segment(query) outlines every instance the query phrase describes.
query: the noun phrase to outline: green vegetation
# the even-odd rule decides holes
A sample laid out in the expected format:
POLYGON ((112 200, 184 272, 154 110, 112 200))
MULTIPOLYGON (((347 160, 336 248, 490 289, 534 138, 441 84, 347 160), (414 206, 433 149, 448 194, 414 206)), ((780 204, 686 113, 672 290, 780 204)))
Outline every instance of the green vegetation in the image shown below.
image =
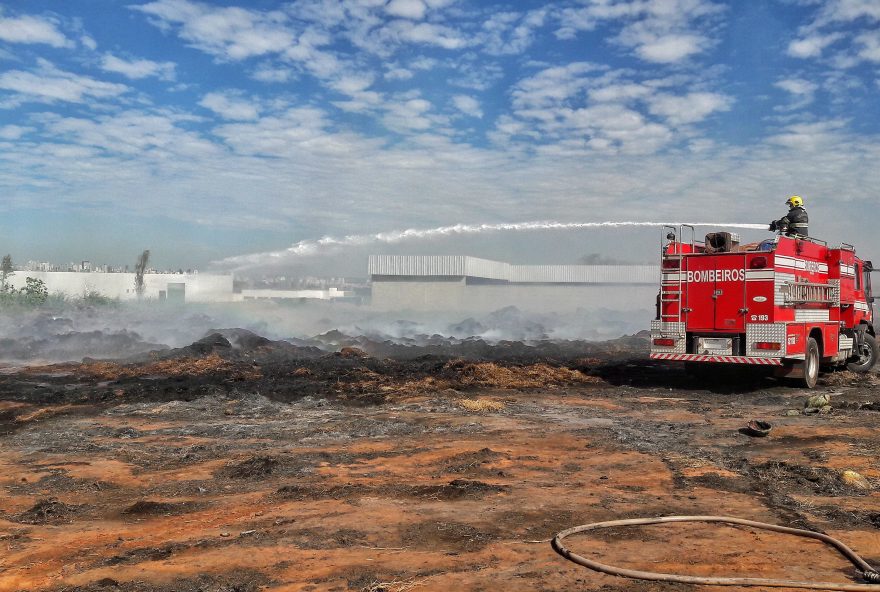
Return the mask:
POLYGON ((6 306, 11 305, 38 306, 46 303, 49 297, 48 291, 43 281, 35 278, 27 277, 25 287, 17 290, 5 282, 0 287, 0 305, 6 306))
POLYGON ((101 293, 95 290, 87 291, 76 301, 85 305, 97 305, 101 306, 114 305, 119 303, 119 298, 112 298, 101 293))

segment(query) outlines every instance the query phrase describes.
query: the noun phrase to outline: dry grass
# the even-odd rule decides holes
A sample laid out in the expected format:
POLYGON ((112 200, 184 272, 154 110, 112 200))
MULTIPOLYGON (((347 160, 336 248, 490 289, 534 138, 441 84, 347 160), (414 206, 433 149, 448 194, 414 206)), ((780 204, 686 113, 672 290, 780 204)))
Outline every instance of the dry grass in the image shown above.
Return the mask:
POLYGON ((95 362, 84 364, 76 369, 78 375, 101 380, 115 380, 148 376, 203 376, 211 374, 226 374, 235 379, 248 380, 253 380, 261 378, 261 373, 251 368, 243 368, 214 354, 201 358, 186 358, 163 360, 140 366, 132 365, 122 365, 111 362, 95 362))
POLYGON ((65 412, 73 407, 72 405, 59 405, 61 406, 46 408, 39 408, 29 413, 16 416, 14 420, 15 423, 22 424, 29 423, 41 419, 45 419, 65 412))
POLYGON ((584 374, 580 371, 562 367, 555 367, 542 363, 523 366, 508 367, 489 362, 473 363, 467 363, 460 361, 455 361, 447 364, 445 368, 457 371, 459 382, 463 385, 506 389, 529 388, 538 388, 575 383, 599 383, 601 379, 584 374))
MULTIPOLYGON (((358 380, 344 386, 363 392, 380 392, 387 395, 414 396, 442 391, 465 389, 471 387, 505 389, 553 388, 568 384, 601 383, 600 379, 566 367, 556 367, 545 364, 536 364, 521 366, 504 366, 490 362, 473 363, 460 360, 454 360, 444 365, 439 376, 429 376, 411 379, 388 376, 366 368, 355 369, 358 380)), ((498 410, 488 408, 466 407, 470 411, 498 410)))
POLYGON ((505 406, 503 402, 487 399, 480 398, 478 399, 465 399, 458 401, 458 404, 465 409, 472 412, 490 412, 503 410, 505 406))
POLYGON ((408 592, 417 587, 425 585, 425 582, 416 581, 413 579, 408 580, 396 580, 388 582, 380 582, 376 581, 372 582, 363 589, 363 592, 408 592))
POLYGON ((829 386, 841 386, 857 384, 868 386, 880 386, 880 377, 874 373, 857 373, 846 370, 829 373, 823 376, 823 382, 829 386))

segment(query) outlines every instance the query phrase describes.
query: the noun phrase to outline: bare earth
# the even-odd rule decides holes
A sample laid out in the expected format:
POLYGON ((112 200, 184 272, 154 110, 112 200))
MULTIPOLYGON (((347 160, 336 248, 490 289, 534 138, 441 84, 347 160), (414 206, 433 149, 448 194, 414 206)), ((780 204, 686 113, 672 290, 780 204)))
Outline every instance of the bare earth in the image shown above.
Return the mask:
MULTIPOLYGON (((661 591, 697 589, 691 586, 644 583, 597 574, 568 563, 551 551, 548 539, 564 528, 593 521, 676 514, 721 514, 822 531, 844 540, 870 563, 880 565, 880 382, 876 375, 831 374, 811 393, 767 379, 695 381, 675 367, 655 366, 636 351, 565 360, 474 363, 428 357, 396 362, 366 357, 356 350, 298 361, 265 345, 251 356, 204 347, 201 353, 125 365, 94 363, 0 369, 0 591, 131 591, 224 592, 335 590, 389 591, 424 590, 530 590, 661 591), (831 414, 790 415, 813 393, 831 393, 831 414), (737 431, 754 417, 773 423, 767 438, 752 438, 737 431), (855 470, 867 480, 861 487, 842 481, 842 470, 855 470)), ((693 574, 777 577, 858 582, 850 564, 820 544, 761 531, 694 524, 621 529, 568 540, 572 550, 626 567, 693 574)))

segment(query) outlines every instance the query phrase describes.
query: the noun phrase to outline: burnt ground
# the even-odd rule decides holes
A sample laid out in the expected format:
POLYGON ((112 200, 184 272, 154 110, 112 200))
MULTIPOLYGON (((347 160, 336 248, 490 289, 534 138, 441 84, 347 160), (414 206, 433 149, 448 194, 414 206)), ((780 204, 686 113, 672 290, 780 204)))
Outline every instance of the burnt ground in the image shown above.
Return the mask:
MULTIPOLYGON (((167 592, 498 590, 672 591, 697 588, 629 581, 589 572, 554 555, 547 540, 563 528, 594 521, 674 514, 722 514, 822 531, 841 538, 875 566, 880 558, 880 379, 843 372, 828 374, 813 394, 767 378, 719 374, 702 383, 685 375, 681 368, 648 362, 639 337, 601 344, 464 344, 397 351, 390 343, 326 353, 317 348, 222 331, 188 347, 120 361, 0 368, 0 591, 167 592), (829 393, 833 411, 820 414, 801 414, 807 395, 829 393), (739 431, 751 419, 764 419, 774 426, 767 438, 752 438, 739 431), (845 482, 846 469, 862 474, 862 483, 845 482)), ((684 524, 608 531, 568 540, 572 550, 625 566, 706 575, 752 575, 855 582, 852 566, 820 544, 747 529, 684 524)))

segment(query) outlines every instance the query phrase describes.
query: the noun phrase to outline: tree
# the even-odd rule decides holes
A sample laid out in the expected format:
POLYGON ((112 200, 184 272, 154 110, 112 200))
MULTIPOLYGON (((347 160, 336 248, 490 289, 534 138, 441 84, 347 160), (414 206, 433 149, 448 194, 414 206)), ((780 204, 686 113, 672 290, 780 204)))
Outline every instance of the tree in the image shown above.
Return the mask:
POLYGON ((27 277, 26 280, 26 286, 20 290, 21 299, 26 303, 36 305, 45 303, 48 298, 48 291, 43 281, 35 278, 27 277))
POLYGON ((144 250, 138 258, 135 265, 135 289, 138 299, 142 299, 145 289, 144 276, 149 260, 150 254, 150 250, 144 250))
POLYGON ((14 274, 11 256, 8 254, 2 258, 2 263, 0 263, 0 292, 6 292, 9 290, 8 281, 9 277, 14 274))

